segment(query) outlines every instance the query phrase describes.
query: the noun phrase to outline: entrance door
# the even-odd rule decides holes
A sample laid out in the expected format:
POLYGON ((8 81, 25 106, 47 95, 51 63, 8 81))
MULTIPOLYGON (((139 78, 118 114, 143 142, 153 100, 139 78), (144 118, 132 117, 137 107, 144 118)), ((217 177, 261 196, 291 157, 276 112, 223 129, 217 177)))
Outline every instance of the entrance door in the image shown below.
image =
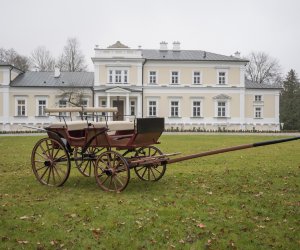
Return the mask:
POLYGON ((113 113, 113 120, 116 121, 120 121, 124 120, 124 101, 122 100, 113 100, 113 107, 117 107, 118 108, 118 112, 117 113, 113 113))

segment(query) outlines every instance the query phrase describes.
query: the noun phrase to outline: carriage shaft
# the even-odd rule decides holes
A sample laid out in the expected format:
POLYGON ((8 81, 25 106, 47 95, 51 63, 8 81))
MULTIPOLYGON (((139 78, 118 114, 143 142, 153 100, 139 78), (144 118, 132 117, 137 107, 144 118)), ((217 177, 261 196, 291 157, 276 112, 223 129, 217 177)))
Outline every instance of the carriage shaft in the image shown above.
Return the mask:
POLYGON ((204 152, 190 155, 185 156, 171 159, 169 159, 163 164, 167 163, 167 164, 179 162, 196 158, 223 153, 245 149, 255 147, 265 146, 274 144, 286 142, 291 141, 298 140, 300 139, 300 135, 299 137, 287 138, 261 142, 251 144, 247 144, 231 147, 214 150, 204 152))

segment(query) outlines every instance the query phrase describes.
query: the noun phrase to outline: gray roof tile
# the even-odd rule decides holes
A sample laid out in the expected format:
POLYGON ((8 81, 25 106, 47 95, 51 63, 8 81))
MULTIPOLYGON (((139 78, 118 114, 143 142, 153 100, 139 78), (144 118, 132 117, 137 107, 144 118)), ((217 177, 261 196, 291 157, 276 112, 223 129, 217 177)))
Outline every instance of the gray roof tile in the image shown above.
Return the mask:
POLYGON ((26 72, 19 75, 11 84, 12 87, 92 87, 94 80, 94 72, 61 72, 60 77, 54 78, 54 72, 26 72))
POLYGON ((271 85, 261 83, 261 84, 253 82, 250 80, 246 78, 245 81, 245 88, 248 89, 282 89, 282 87, 281 86, 271 85))
POLYGON ((225 61, 244 62, 248 62, 248 60, 238 58, 231 56, 227 56, 213 53, 199 50, 179 50, 181 51, 165 50, 167 51, 158 50, 145 49, 141 51, 144 59, 145 58, 149 60, 170 60, 191 61, 225 61))

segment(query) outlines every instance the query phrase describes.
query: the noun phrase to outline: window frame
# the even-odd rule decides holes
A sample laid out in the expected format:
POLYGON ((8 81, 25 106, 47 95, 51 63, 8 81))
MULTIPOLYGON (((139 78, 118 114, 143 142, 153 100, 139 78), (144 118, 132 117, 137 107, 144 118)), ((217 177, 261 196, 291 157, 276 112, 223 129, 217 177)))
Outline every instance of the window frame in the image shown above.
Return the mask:
POLYGON ((254 119, 263 119, 263 106, 254 106, 254 119), (257 116, 258 112, 257 114, 258 111, 255 109, 260 109, 259 113, 260 115, 261 116, 257 116))
POLYGON ((202 72, 197 70, 195 70, 194 72, 193 70, 192 79, 192 84, 195 85, 202 85, 202 72), (195 83, 195 81, 196 77, 199 78, 199 83, 195 83), (199 76, 196 76, 195 77, 195 73, 199 73, 199 76))
POLYGON ((222 118, 227 117, 227 102, 223 100, 218 100, 217 103, 217 116, 218 118, 222 118), (221 106, 220 107, 220 103, 225 104, 221 106), (219 111, 220 113, 222 115, 219 115, 219 111), (224 116, 223 114, 224 112, 224 116))
MULTIPOLYGON (((58 102, 58 106, 59 108, 63 108, 68 106, 67 101, 66 99, 59 99, 58 102), (63 105, 60 104, 62 100, 63 101, 67 104, 63 105)), ((67 112, 59 112, 59 116, 67 116, 67 112)))
POLYGON ((44 117, 48 116, 45 112, 45 108, 49 107, 48 106, 48 98, 43 96, 40 96, 36 97, 36 116, 39 117, 44 117), (45 105, 43 114, 40 114, 40 106, 39 102, 41 101, 45 101, 45 105))
POLYGON ((263 100, 263 99, 262 95, 254 95, 254 101, 257 102, 262 102, 263 100), (260 98, 257 98, 258 97, 260 98), (259 100, 258 101, 258 99, 259 99, 259 100))
POLYGON ((180 85, 180 71, 178 70, 171 70, 170 73, 170 85, 180 85), (173 83, 173 73, 177 73, 177 82, 175 83, 173 83))
POLYGON ((224 69, 221 69, 217 70, 217 85, 220 86, 224 86, 228 85, 228 70, 224 69), (224 83, 221 83, 220 85, 220 73, 225 73, 224 79, 224 83))
POLYGON ((107 83, 110 84, 120 85, 123 84, 128 84, 129 82, 129 69, 119 68, 108 68, 107 71, 107 83))
POLYGON ((134 100, 130 100, 130 115, 132 116, 136 116, 136 101, 134 100), (132 114, 132 107, 134 111, 132 114))
POLYGON ((158 84, 157 81, 158 83, 157 79, 158 81, 157 75, 157 71, 153 70, 149 70, 148 73, 148 84, 151 85, 156 85, 158 84), (154 78, 155 78, 155 82, 151 82, 153 81, 152 77, 153 77, 151 74, 152 72, 155 73, 154 78))
POLYGON ((180 118, 181 116, 180 104, 180 100, 178 99, 170 99, 169 102, 169 117, 172 118, 180 118), (177 117, 176 115, 172 115, 173 111, 172 109, 173 107, 172 102, 176 102, 178 103, 177 108, 177 117))
MULTIPOLYGON (((197 99, 193 99, 191 103, 191 117, 195 118, 199 118, 203 117, 202 112, 203 108, 202 107, 203 103, 202 100, 197 99), (200 115, 194 115, 194 108, 196 108, 194 107, 199 108, 200 115), (199 102, 200 104, 200 106, 196 106, 194 104, 195 102, 199 102)), ((196 112, 198 112, 197 110, 196 112)))
POLYGON ((158 113, 158 100, 154 99, 148 99, 147 102, 147 116, 150 117, 157 117, 158 113), (155 107, 155 115, 153 115, 153 111, 152 108, 155 107), (155 105, 151 105, 150 102, 155 102, 155 105), (151 113, 150 111, 151 108, 151 113), (152 113, 151 115, 149 114, 152 113))
POLYGON ((27 111, 28 113, 27 108, 27 97, 23 96, 18 96, 16 97, 15 98, 15 116, 20 117, 27 117, 28 114, 27 111), (22 114, 23 112, 21 109, 21 113, 19 116, 19 106, 18 102, 20 101, 24 101, 24 104, 20 106, 23 107, 24 107, 24 115, 22 114))

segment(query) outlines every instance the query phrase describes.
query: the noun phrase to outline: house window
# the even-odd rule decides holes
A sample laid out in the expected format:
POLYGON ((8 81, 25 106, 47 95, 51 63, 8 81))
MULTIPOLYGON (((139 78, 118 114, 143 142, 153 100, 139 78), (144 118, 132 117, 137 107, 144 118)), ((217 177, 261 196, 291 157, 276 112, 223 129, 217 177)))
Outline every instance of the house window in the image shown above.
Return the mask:
POLYGON ((171 83, 174 84, 179 84, 179 72, 177 71, 172 71, 171 74, 171 83))
POLYGON ((260 107, 255 107, 255 118, 262 118, 262 108, 260 107))
POLYGON ((45 115, 45 110, 47 103, 45 99, 41 99, 39 100, 38 101, 38 116, 45 116, 46 114, 45 115))
POLYGON ((130 104, 130 114, 131 116, 135 116, 136 112, 134 111, 136 110, 135 101, 131 101, 130 104))
POLYGON ((201 102, 199 101, 193 101, 193 117, 201 117, 201 102))
POLYGON ((255 95, 255 101, 257 102, 261 102, 262 100, 262 96, 260 95, 255 95))
MULTIPOLYGON (((67 101, 65 100, 59 100, 59 108, 63 108, 67 107, 67 101)), ((66 116, 66 112, 59 112, 59 116, 66 116)))
MULTIPOLYGON (((107 105, 106 104, 106 100, 102 100, 101 103, 101 107, 106 107, 107 105)), ((101 115, 104 116, 105 116, 105 112, 102 112, 101 115)))
POLYGON ((156 78, 156 72, 154 71, 150 71, 149 74, 149 84, 156 84, 157 83, 156 78))
POLYGON ((128 72, 129 71, 125 70, 123 72, 123 81, 124 83, 128 83, 128 72))
MULTIPOLYGON (((82 99, 81 102, 81 106, 84 107, 88 107, 88 100, 86 99, 82 99)), ((86 116, 87 116, 87 112, 83 112, 83 115, 86 116)))
POLYGON ((149 116, 157 116, 157 101, 154 101, 153 100, 149 101, 148 109, 149 108, 148 112, 149 116))
POLYGON ((220 117, 226 117, 226 102, 223 101, 219 101, 217 104, 217 116, 220 117))
POLYGON ((170 114, 171 112, 171 117, 179 117, 179 101, 171 101, 171 108, 170 112, 171 110, 170 114))
POLYGON ((108 73, 108 81, 109 83, 122 84, 122 83, 127 84, 128 82, 128 70, 109 70, 108 73))
POLYGON ((24 99, 18 99, 17 102, 17 116, 26 116, 26 100, 24 99))
POLYGON ((109 83, 113 83, 113 71, 111 70, 109 70, 109 83))
POLYGON ((218 84, 221 85, 225 85, 226 83, 226 72, 225 71, 222 71, 218 72, 218 84))
POLYGON ((121 82, 122 76, 122 71, 120 70, 116 70, 115 73, 115 83, 121 83, 122 81, 121 82))
POLYGON ((200 72, 194 72, 193 75, 193 84, 201 84, 201 77, 200 72))

